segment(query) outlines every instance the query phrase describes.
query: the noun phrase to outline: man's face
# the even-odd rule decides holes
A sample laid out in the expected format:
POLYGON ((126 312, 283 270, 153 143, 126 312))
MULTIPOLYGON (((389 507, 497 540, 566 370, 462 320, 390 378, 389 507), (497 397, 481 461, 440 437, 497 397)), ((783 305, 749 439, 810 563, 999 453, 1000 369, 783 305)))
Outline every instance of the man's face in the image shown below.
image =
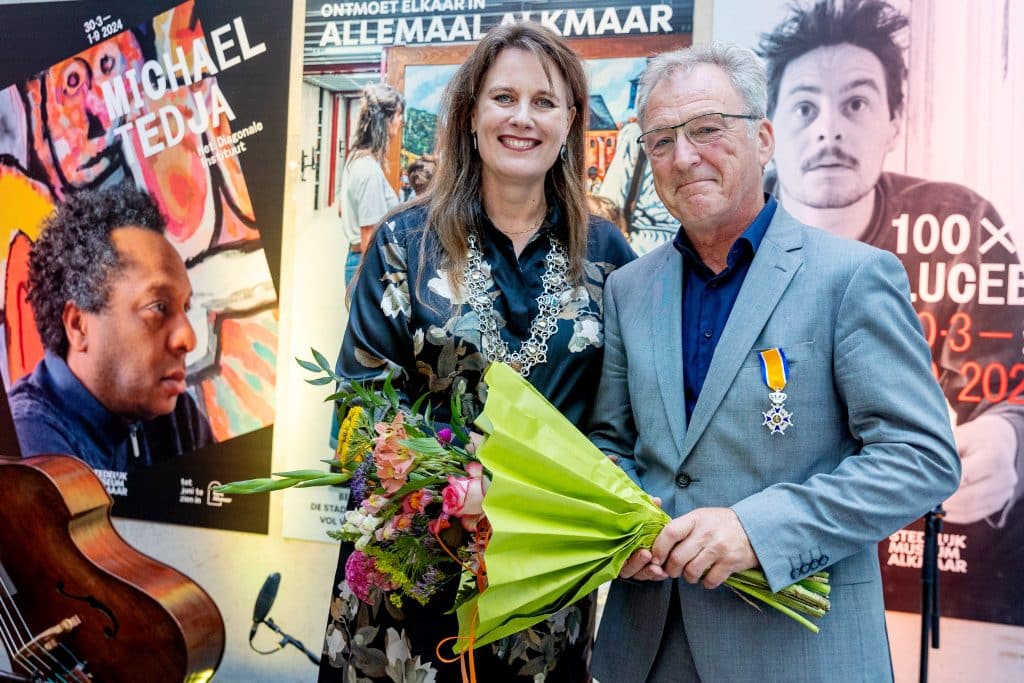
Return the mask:
POLYGON ((179 397, 185 390, 185 356, 196 344, 195 334, 186 316, 191 296, 191 288, 183 262, 171 244, 161 234, 135 227, 124 227, 112 231, 111 238, 122 264, 121 270, 113 275, 107 306, 98 313, 82 313, 80 346, 70 334, 69 365, 72 353, 78 356, 72 368, 87 387, 109 411, 128 417, 148 419, 172 412, 179 397))
POLYGON ((88 185, 104 177, 120 153, 114 130, 123 120, 110 120, 101 89, 101 83, 122 77, 130 69, 140 70, 144 59, 141 51, 131 31, 126 31, 55 65, 45 72, 42 80, 45 102, 42 107, 52 152, 65 182, 76 187, 88 185))
POLYGON ((866 196, 874 187, 880 175, 885 156, 893 147, 898 130, 887 103, 885 75, 880 61, 868 50, 847 43, 813 50, 790 62, 783 72, 773 122, 780 141, 775 160, 782 193, 802 204, 818 209, 843 208, 866 196))
MULTIPOLYGON (((667 210, 686 227, 688 232, 727 231, 740 229, 750 223, 763 205, 762 170, 771 157, 774 146, 771 124, 765 118, 758 122, 755 135, 751 137, 746 120, 727 119, 729 127, 720 139, 706 145, 694 146, 679 129, 672 153, 662 157, 650 159, 656 190, 667 210)), ((689 71, 676 71, 653 87, 649 100, 643 127, 645 131, 680 124, 703 114, 718 113, 741 115, 750 114, 741 96, 733 87, 726 73, 715 65, 700 65, 689 71)))

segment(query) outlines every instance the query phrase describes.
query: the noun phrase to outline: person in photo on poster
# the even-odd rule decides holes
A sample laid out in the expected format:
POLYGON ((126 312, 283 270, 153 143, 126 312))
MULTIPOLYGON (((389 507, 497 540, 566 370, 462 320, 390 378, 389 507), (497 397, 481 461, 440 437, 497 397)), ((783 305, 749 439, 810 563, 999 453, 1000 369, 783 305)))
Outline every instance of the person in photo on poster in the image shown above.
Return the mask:
MULTIPOLYGON (((592 404, 603 345, 602 292, 606 275, 635 257, 616 226, 587 214, 584 188, 587 80, 581 60, 555 33, 531 22, 496 26, 483 38, 446 85, 438 118, 437 165, 430 190, 385 218, 376 231, 352 290, 350 315, 335 370, 340 377, 377 387, 389 376, 407 406, 425 394, 435 426, 449 421, 453 395, 468 423, 480 413, 487 393, 482 377, 490 361, 508 362, 575 425, 583 425, 592 404)), ((319 677, 320 682, 417 680, 451 683, 463 681, 459 665, 441 641, 458 633, 457 617, 452 612, 458 581, 449 582, 425 604, 406 599, 398 609, 376 590, 359 598, 365 565, 351 543, 341 544, 319 677)), ((562 683, 588 683, 596 604, 593 593, 535 626, 473 651, 478 680, 493 683, 533 682, 541 678, 562 683)), ((348 508, 355 509, 367 493, 357 477, 353 479, 348 508)))
POLYGON ((8 396, 22 457, 50 453, 75 455, 97 470, 128 472, 194 451, 213 441, 209 422, 187 390, 185 357, 196 345, 196 337, 187 315, 192 291, 182 258, 164 235, 165 220, 148 194, 127 184, 100 190, 85 190, 70 196, 43 224, 41 234, 29 257, 28 297, 46 352, 31 373, 16 381, 8 396))
POLYGON ((775 152, 773 126, 766 116, 767 82, 754 52, 728 43, 664 53, 650 62, 641 80, 637 113, 659 196, 680 225, 674 240, 610 275, 605 290, 605 354, 588 436, 673 517, 648 550, 635 551, 611 586, 594 651, 594 677, 617 683, 715 681, 787 680, 892 681, 877 543, 946 498, 957 487, 961 471, 942 394, 929 370, 930 353, 910 301, 907 276, 897 257, 880 249, 839 238, 799 222, 762 189, 764 169, 775 152), (732 573, 760 566, 773 592, 823 570, 830 573, 831 609, 816 634, 781 613, 756 611, 721 585, 732 573))
MULTIPOLYGON (((886 157, 894 147, 905 105, 904 88, 908 73, 901 40, 909 26, 907 18, 884 0, 822 0, 791 12, 773 31, 762 36, 759 49, 769 71, 769 113, 780 144, 767 185, 791 214, 805 222, 895 253, 907 270, 915 296, 914 304, 932 349, 933 369, 946 397, 964 472, 960 487, 944 504, 947 521, 965 527, 972 542, 988 546, 999 536, 1024 525, 1020 501, 1024 493, 1024 402, 1011 400, 1013 368, 1023 360, 1018 335, 1024 327, 1024 305, 1009 303, 1014 268, 1020 269, 1020 259, 1010 236, 998 237, 1005 223, 990 202, 964 185, 923 179, 881 170, 886 157)), ((966 574, 994 582, 986 593, 1003 604, 996 612, 1009 614, 1002 588, 1020 584, 1013 565, 1015 555, 998 554, 999 562, 969 562, 966 574)), ((995 612, 973 609, 957 616, 994 618, 995 612)), ((1019 607, 1016 619, 1024 623, 1019 607)))
POLYGON ((648 160, 637 140, 642 132, 634 114, 625 121, 618 132, 615 151, 604 178, 595 194, 609 200, 622 211, 631 244, 638 254, 643 254, 671 240, 677 229, 675 223, 658 196, 648 160))

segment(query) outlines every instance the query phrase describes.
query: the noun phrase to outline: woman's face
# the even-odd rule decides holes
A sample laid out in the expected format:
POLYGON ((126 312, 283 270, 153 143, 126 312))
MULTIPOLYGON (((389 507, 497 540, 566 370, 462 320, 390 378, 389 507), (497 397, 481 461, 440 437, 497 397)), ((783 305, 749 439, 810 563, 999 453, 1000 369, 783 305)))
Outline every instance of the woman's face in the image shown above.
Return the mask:
POLYGON ((477 147, 481 158, 485 183, 497 181, 503 184, 529 185, 543 182, 547 172, 558 160, 560 148, 566 139, 576 111, 569 101, 569 94, 564 80, 556 67, 549 65, 550 83, 539 58, 531 52, 510 47, 500 53, 484 78, 472 115, 471 124, 477 138, 477 147))
POLYGON ((391 117, 388 122, 388 135, 390 139, 396 138, 394 137, 400 133, 404 120, 404 110, 400 108, 391 117))

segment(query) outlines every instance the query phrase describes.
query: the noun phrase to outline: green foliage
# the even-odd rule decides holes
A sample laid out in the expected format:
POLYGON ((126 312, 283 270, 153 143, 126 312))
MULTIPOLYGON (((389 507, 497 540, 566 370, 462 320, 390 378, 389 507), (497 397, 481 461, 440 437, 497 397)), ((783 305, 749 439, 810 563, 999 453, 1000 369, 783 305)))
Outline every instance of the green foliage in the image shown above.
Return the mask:
POLYGON ((402 143, 403 149, 417 156, 433 152, 435 145, 435 134, 437 126, 437 115, 414 107, 410 107, 405 110, 403 129, 403 139, 402 143))

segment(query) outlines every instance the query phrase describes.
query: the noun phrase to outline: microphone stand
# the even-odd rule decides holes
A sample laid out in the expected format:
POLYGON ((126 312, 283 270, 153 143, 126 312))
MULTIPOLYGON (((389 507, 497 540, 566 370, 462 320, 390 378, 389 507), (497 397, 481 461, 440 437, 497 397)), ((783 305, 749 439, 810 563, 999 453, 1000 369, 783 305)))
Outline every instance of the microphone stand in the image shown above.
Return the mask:
POLYGON ((939 583, 938 560, 938 535, 942 528, 942 520, 946 514, 940 504, 924 515, 924 545, 922 561, 922 596, 920 658, 919 679, 920 683, 928 683, 928 666, 929 646, 933 649, 939 649, 939 583))
POLYGON ((275 624, 271 618, 267 618, 258 622, 266 625, 272 630, 282 636, 277 648, 273 650, 264 651, 256 649, 252 642, 252 637, 250 637, 250 647, 255 651, 261 654, 269 654, 281 650, 287 645, 291 645, 302 651, 313 664, 319 666, 320 662, 320 658, 307 649, 302 642, 288 634, 275 624))

